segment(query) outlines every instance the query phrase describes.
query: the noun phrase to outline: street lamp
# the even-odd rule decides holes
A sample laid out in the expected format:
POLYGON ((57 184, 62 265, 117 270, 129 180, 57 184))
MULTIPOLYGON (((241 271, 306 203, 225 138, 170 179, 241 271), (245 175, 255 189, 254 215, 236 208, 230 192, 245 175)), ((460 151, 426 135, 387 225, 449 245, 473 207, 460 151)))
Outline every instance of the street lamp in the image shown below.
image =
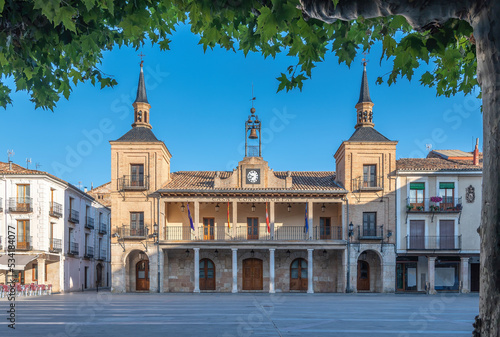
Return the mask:
POLYGON ((255 204, 252 204, 251 209, 252 212, 255 212, 256 208, 255 204))
POLYGON ((325 212, 326 207, 324 203, 323 204, 321 207, 321 211, 324 212, 325 212))
POLYGON ((289 203, 287 207, 288 212, 290 212, 292 207, 290 203, 289 203))
POLYGON ((354 234, 354 230, 353 228, 354 226, 352 222, 349 224, 349 228, 348 235, 350 239, 354 234))
POLYGON ((184 207, 183 202, 180 207, 181 212, 184 212, 185 208, 185 205, 184 207))
POLYGON ((216 212, 218 212, 220 208, 219 204, 216 204, 215 209, 216 212))

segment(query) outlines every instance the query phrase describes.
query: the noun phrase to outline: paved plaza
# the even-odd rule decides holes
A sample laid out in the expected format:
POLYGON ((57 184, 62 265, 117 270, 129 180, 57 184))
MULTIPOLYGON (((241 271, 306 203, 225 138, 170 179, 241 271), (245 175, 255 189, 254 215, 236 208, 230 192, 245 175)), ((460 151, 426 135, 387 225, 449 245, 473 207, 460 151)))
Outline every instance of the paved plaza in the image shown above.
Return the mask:
POLYGON ((1 319, 0 336, 53 337, 100 336, 257 336, 393 336, 397 337, 416 336, 471 336, 473 319, 478 313, 479 296, 475 294, 420 295, 378 294, 265 294, 259 293, 225 294, 113 294, 109 292, 86 292, 18 299, 16 305, 16 330, 8 329, 6 321, 8 302, 5 298, 0 300, 1 319))

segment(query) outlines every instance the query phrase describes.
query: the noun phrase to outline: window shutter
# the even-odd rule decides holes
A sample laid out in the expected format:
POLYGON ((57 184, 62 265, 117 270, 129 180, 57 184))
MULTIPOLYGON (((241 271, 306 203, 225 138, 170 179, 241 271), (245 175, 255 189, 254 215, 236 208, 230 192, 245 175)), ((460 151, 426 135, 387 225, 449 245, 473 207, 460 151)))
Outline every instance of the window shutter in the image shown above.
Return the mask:
POLYGON ((410 190, 425 190, 425 183, 410 183, 410 190))
POLYGON ((441 189, 454 189, 454 187, 455 187, 453 182, 440 182, 439 187, 441 189))

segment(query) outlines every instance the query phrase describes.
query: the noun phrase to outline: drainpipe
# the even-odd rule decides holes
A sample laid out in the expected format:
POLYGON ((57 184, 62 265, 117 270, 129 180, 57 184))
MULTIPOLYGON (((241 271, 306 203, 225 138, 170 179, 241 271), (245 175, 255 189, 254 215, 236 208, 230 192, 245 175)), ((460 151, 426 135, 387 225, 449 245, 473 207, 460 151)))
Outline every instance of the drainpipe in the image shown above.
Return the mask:
POLYGON ((157 251, 157 292, 160 293, 160 264, 159 247, 160 221, 159 223, 160 211, 160 199, 161 195, 158 195, 157 202, 157 221, 158 227, 156 239, 157 251))
POLYGON ((348 231, 347 246, 347 278, 346 293, 350 293, 350 244, 349 225, 349 203, 347 197, 345 199, 346 203, 347 217, 347 227, 348 231))

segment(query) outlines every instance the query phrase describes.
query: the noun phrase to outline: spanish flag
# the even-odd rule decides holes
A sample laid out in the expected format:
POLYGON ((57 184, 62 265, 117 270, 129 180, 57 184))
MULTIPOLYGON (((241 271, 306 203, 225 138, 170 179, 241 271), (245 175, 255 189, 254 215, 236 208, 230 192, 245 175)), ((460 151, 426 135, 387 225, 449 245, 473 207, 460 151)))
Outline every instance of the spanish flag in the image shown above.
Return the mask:
POLYGON ((268 213, 268 204, 266 201, 266 221, 268 233, 270 233, 270 223, 268 213))
POLYGON ((228 200, 227 207, 227 213, 228 229, 232 228, 231 227, 230 220, 230 204, 228 200))

